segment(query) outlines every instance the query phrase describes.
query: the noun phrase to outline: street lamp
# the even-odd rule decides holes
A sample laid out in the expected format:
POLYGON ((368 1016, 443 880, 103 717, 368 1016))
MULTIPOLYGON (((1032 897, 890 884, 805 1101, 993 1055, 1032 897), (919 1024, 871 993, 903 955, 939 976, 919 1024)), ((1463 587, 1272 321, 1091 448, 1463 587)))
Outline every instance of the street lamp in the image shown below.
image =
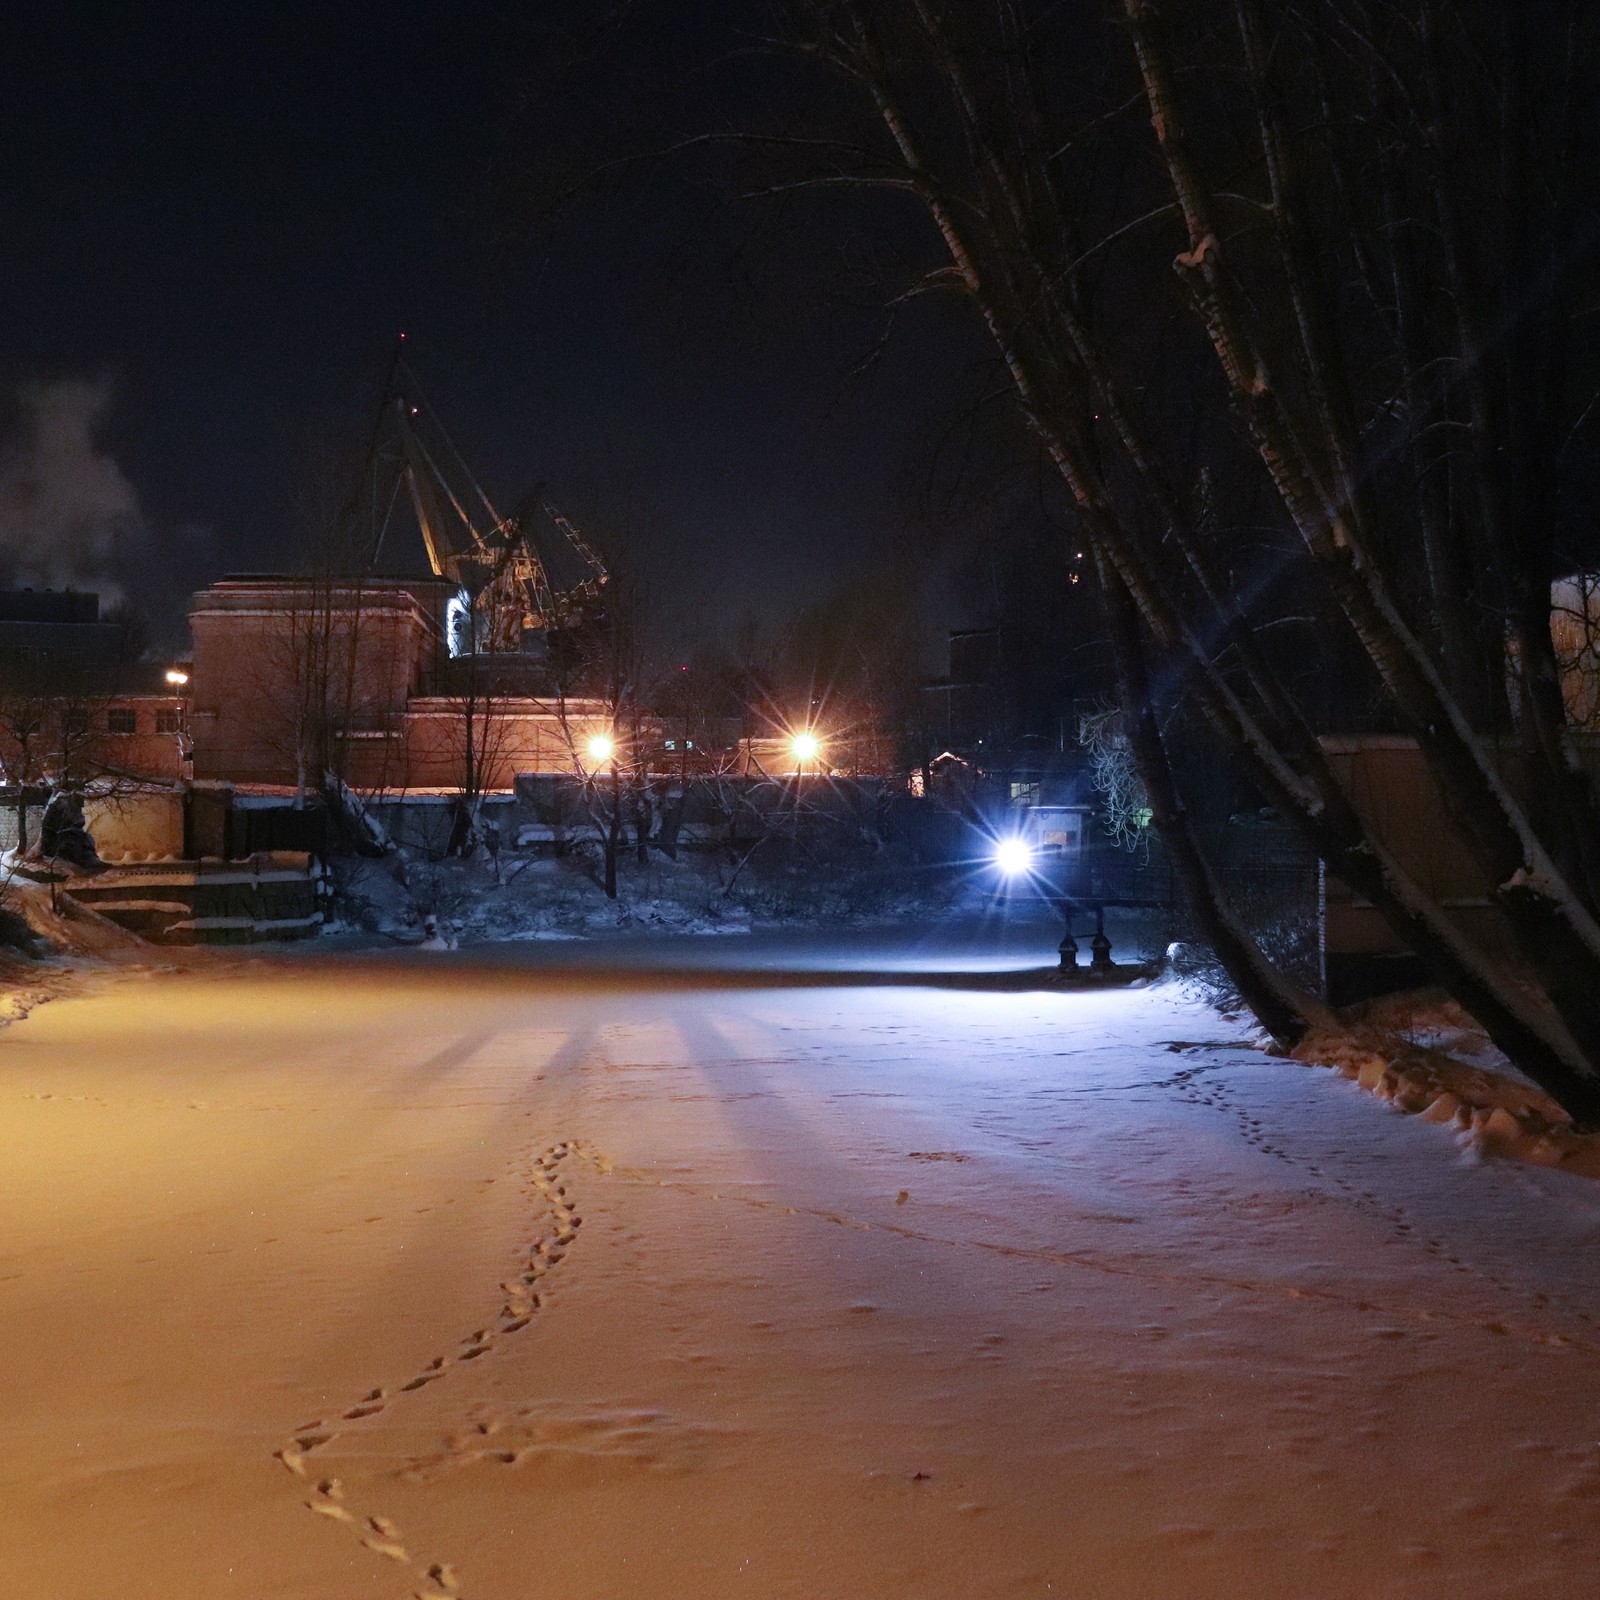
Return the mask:
POLYGON ((791 821, 793 841, 798 842, 800 831, 800 821, 806 765, 819 757, 822 749, 821 741, 811 729, 802 729, 791 734, 788 743, 796 764, 791 821))
POLYGON ((609 765, 611 797, 610 816, 604 839, 604 892, 610 900, 617 896, 617 855, 621 824, 620 776, 617 745, 613 737, 604 733, 595 733, 586 740, 585 751, 596 769, 609 765))
MULTIPOLYGON (((1077 963, 1079 947, 1072 931, 1073 913, 1082 906, 1067 884, 1050 883, 1039 871, 1039 853, 1031 841, 1018 833, 995 838, 991 856, 995 866, 1008 881, 1028 878, 1041 898, 1053 903, 1063 919, 1064 930, 1058 948, 1060 974, 1064 977, 1075 976, 1080 972, 1077 963)), ((1108 975, 1115 970, 1110 955, 1112 945, 1104 930, 1104 903, 1093 901, 1097 924, 1091 942, 1092 959, 1089 970, 1091 977, 1108 975)))
POLYGON ((164 674, 164 679, 167 684, 176 687, 180 687, 187 684, 189 680, 189 673, 179 668, 168 668, 164 674))
POLYGON ((1014 879, 1031 873, 1035 863, 1035 852, 1033 846, 1021 835, 1011 835, 996 840, 992 858, 1000 871, 1007 879, 1014 879))

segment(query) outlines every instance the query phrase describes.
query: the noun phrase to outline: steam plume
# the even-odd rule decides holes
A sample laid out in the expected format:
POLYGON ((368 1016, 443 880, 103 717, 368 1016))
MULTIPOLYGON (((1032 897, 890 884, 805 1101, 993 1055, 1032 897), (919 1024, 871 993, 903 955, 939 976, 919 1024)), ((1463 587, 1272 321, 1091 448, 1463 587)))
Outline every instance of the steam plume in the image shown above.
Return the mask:
POLYGON ((105 381, 58 379, 22 385, 15 392, 14 424, 0 448, 0 583, 7 587, 48 587, 98 591, 104 602, 123 598, 121 575, 145 541, 145 524, 134 488, 114 459, 99 448, 95 432, 111 400, 111 385, 105 381))

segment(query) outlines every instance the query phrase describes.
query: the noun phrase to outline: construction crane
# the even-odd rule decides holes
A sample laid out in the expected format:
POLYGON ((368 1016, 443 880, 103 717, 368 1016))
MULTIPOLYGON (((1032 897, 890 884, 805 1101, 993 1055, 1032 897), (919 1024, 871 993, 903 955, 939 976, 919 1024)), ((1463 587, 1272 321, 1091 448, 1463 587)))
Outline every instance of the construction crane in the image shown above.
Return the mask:
POLYGON ((449 615, 451 654, 521 652, 526 631, 550 633, 575 629, 603 618, 609 573, 599 553, 566 516, 535 491, 514 515, 501 515, 466 464, 402 356, 397 354, 371 449, 371 527, 367 570, 376 568, 403 492, 415 517, 433 573, 457 585, 462 594, 449 615), (569 547, 582 574, 557 588, 532 534, 540 516, 569 547))

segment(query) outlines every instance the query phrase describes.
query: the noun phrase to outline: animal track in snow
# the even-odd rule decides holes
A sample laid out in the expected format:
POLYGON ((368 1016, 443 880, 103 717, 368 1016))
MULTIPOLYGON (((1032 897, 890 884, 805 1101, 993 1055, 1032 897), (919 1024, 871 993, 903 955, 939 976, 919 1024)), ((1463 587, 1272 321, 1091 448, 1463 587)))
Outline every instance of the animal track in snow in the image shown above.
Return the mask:
MULTIPOLYGON (((524 1174, 527 1188, 538 1196, 547 1215, 545 1227, 527 1246, 518 1274, 498 1284, 504 1301, 495 1321, 463 1336, 453 1356, 436 1355, 418 1373, 391 1391, 375 1386, 337 1416, 340 1422, 362 1425, 380 1416, 404 1397, 445 1379, 455 1365, 489 1356, 501 1338, 513 1336, 527 1328, 543 1303, 534 1289, 575 1243, 582 1220, 568 1198, 567 1185, 556 1181, 565 1164, 577 1157, 604 1175, 612 1165, 584 1141, 563 1141, 536 1154, 524 1174)), ((344 1485, 336 1476, 315 1480, 303 1504, 309 1512, 349 1528, 365 1548, 401 1565, 420 1565, 423 1559, 412 1556, 396 1523, 380 1513, 355 1509, 346 1503, 344 1485)), ((325 1451, 341 1435, 329 1421, 319 1418, 301 1424, 273 1455, 294 1477, 311 1480, 311 1458, 325 1451)), ((461 1587, 453 1565, 436 1560, 425 1567, 425 1587, 414 1592, 415 1600, 460 1600, 461 1587)), ((497 1450, 491 1454, 508 1466, 517 1464, 517 1450, 497 1450)))
MULTIPOLYGON (((1441 1321, 1490 1331, 1491 1314, 1480 1310, 1442 1312, 1401 1302, 1380 1306, 1332 1288, 1289 1285, 1274 1278, 1202 1270, 1192 1265, 1172 1269, 1091 1246, 1063 1248, 978 1237, 954 1237, 907 1226, 882 1218, 871 1221, 813 1206, 791 1205, 778 1198, 716 1192, 704 1186, 624 1168, 624 1183, 668 1190, 708 1201, 732 1204, 774 1216, 805 1218, 852 1230, 871 1231, 944 1248, 981 1250, 1009 1258, 1032 1260, 1119 1277, 1186 1287, 1207 1285, 1247 1293, 1342 1307, 1365 1315, 1377 1312, 1422 1326, 1441 1321)), ((1600 1357, 1600 1341, 1552 1331, 1533 1319, 1541 1311, 1558 1311, 1549 1296, 1531 1297, 1529 1318, 1505 1319, 1501 1330, 1524 1342, 1600 1357)), ((1328 1178, 1354 1205, 1378 1209, 1377 1197, 1329 1173, 1328 1178)), ((1515 1297, 1519 1291, 1484 1270, 1462 1264, 1461 1269, 1515 1297)), ((1283 1160, 1320 1177, 1320 1168, 1285 1153, 1283 1160)), ((1332 1197, 1309 1187, 1304 1194, 1309 1201, 1328 1203, 1332 1197)), ((1583 1311, 1568 1309, 1569 1314, 1592 1327, 1592 1321, 1583 1311)), ((1161 1080, 1152 1087, 1175 1087, 1174 1080, 1161 1080)), ((1126 1221, 1138 1219, 1098 1216, 1096 1220, 1126 1221)))
MULTIPOLYGON (((1503 1302, 1527 1302, 1509 1317, 1518 1335, 1532 1342, 1558 1348, 1576 1346, 1580 1341, 1542 1325, 1552 1312, 1572 1319, 1591 1332, 1596 1328, 1595 1319, 1584 1309, 1540 1293, 1530 1296, 1522 1287, 1494 1269, 1466 1261, 1442 1237, 1416 1238, 1417 1226, 1402 1207, 1386 1203, 1380 1196, 1309 1159, 1296 1155, 1263 1135, 1263 1122, 1237 1107, 1228 1089, 1213 1077, 1203 1083, 1196 1081, 1227 1063, 1201 1063, 1154 1082, 1153 1087, 1174 1089, 1191 1104, 1209 1106, 1235 1119, 1245 1143, 1331 1187, 1346 1204, 1382 1222, 1396 1241, 1421 1247, 1429 1256, 1470 1280, 1486 1286, 1503 1302)), ((1487 1332, 1509 1332, 1504 1322, 1488 1316, 1478 1324, 1487 1332)), ((1168 1047, 1178 1052, 1197 1047, 1178 1040, 1168 1047)))
POLYGON ((581 1478, 612 1479, 620 1468, 653 1474, 699 1471, 720 1457, 741 1431, 736 1427, 702 1422, 657 1410, 589 1406, 569 1401, 547 1401, 504 1412, 483 1408, 472 1424, 449 1435, 440 1449, 413 1459, 399 1473, 406 1482, 427 1484, 461 1471, 518 1469, 548 1475, 566 1484, 581 1478))

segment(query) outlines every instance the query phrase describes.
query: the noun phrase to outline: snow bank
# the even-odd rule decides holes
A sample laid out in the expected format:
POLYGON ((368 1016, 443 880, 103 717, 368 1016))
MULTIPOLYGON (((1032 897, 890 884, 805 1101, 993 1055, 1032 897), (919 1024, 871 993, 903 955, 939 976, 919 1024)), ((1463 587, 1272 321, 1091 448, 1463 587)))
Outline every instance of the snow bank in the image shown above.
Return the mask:
POLYGON ((105 917, 72 899, 68 894, 59 895, 53 905, 50 887, 16 878, 7 887, 3 906, 22 920, 42 953, 71 957, 88 957, 109 960, 149 957, 150 946, 105 917))
POLYGON ((1465 1149, 1479 1156, 1499 1156, 1600 1179, 1600 1137, 1573 1132, 1569 1115, 1541 1090, 1519 1075, 1457 1004, 1432 990, 1387 997, 1363 1008, 1348 1029, 1313 1033, 1292 1054, 1306 1064, 1328 1067, 1399 1112, 1450 1129, 1465 1149))
POLYGON ((0 1025, 19 1020, 45 1001, 78 991, 84 968, 141 966, 157 958, 163 967, 202 964, 212 953, 198 949, 163 949, 158 955, 151 945, 90 908, 62 894, 53 905, 50 887, 14 877, 6 887, 0 914, 11 919, 14 944, 0 944, 0 1025))

